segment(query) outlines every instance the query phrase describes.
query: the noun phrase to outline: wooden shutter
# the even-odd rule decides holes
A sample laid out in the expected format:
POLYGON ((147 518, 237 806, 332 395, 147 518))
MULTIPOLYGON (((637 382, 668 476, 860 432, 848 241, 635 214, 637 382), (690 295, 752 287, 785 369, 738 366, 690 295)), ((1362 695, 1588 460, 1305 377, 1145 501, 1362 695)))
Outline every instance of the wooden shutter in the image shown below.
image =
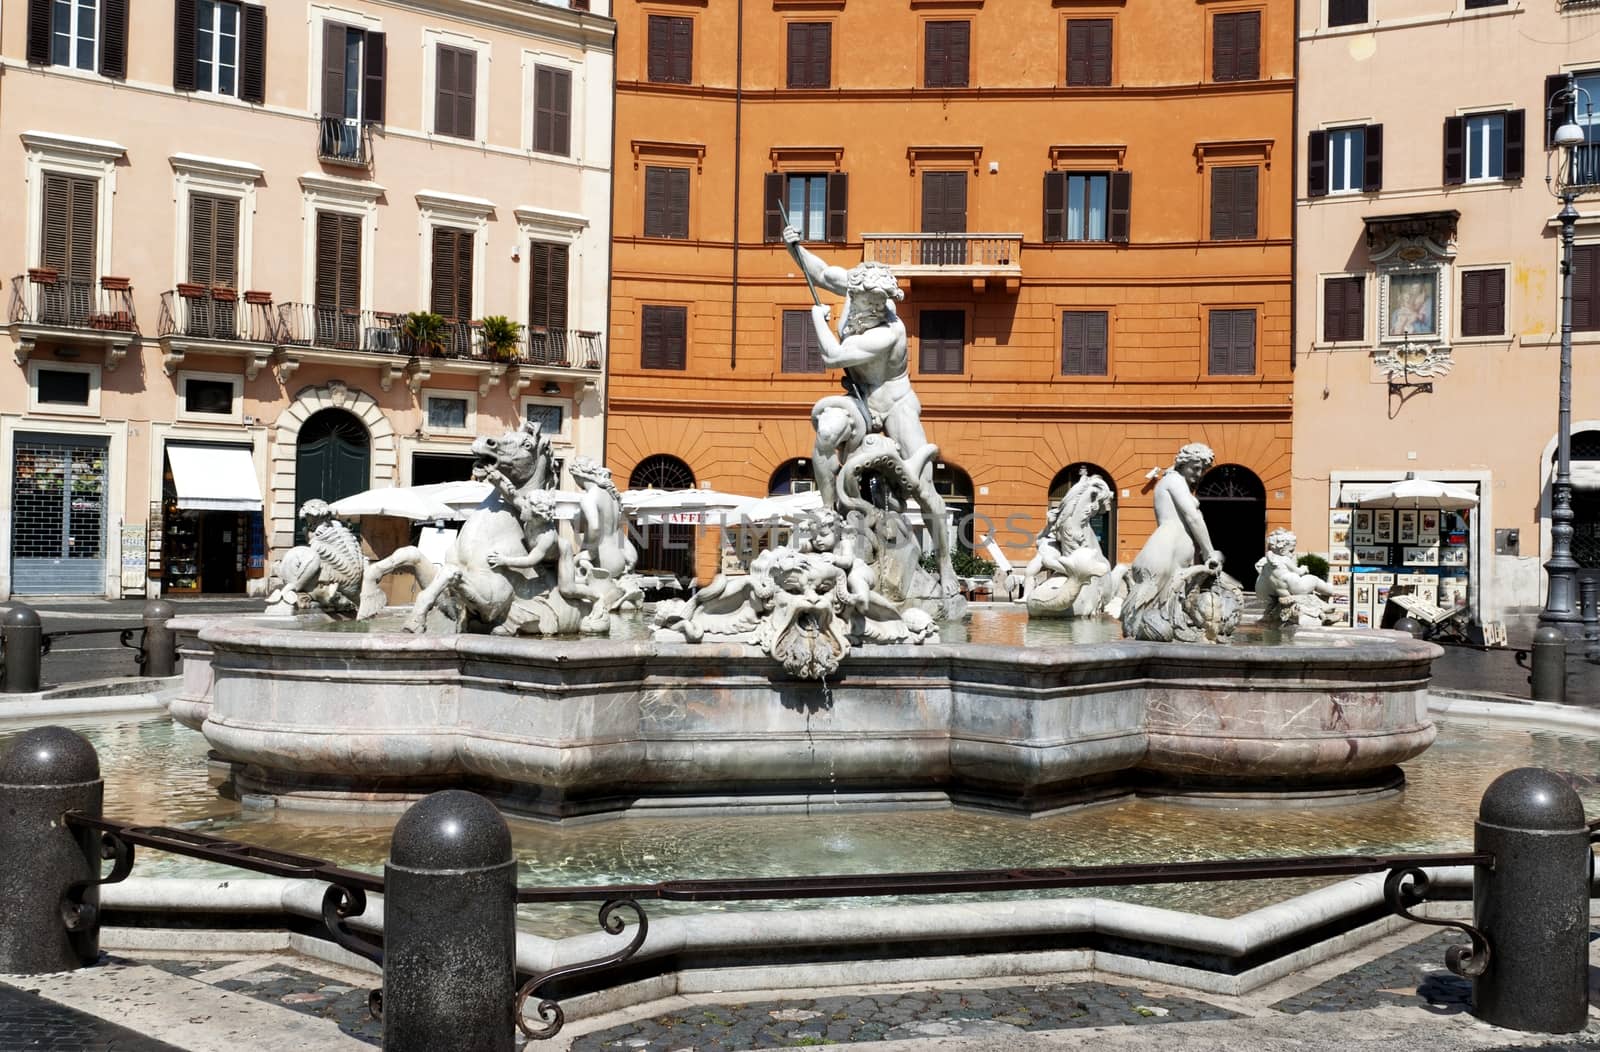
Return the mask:
POLYGON ((315 305, 320 308, 350 311, 359 310, 360 286, 361 222, 358 216, 329 212, 318 212, 316 232, 316 269, 314 289, 315 305))
POLYGON ((1234 180, 1233 237, 1240 239, 1255 239, 1258 235, 1257 211, 1258 199, 1258 169, 1254 166, 1236 168, 1234 180))
POLYGON ((1210 214, 1210 240, 1228 240, 1236 237, 1233 209, 1236 198, 1234 187, 1236 168, 1217 167, 1211 170, 1210 214))
POLYGON ((473 236, 470 231, 436 226, 432 232, 432 268, 430 299, 430 310, 455 321, 467 321, 472 317, 473 253, 473 236))
POLYGON ((1362 277, 1327 278, 1324 283, 1323 308, 1323 340, 1330 342, 1361 340, 1363 336, 1363 320, 1364 282, 1362 277))
POLYGON ((27 20, 26 59, 29 64, 46 65, 51 64, 51 0, 28 0, 27 20))
POLYGON ((687 308, 679 306, 645 306, 642 311, 641 328, 641 363, 643 368, 683 370, 686 366, 686 326, 687 308))
POLYGON ((647 78, 654 82, 690 83, 692 76, 693 19, 685 17, 650 15, 648 30, 647 78))
POLYGON ((188 282, 210 287, 214 269, 214 259, 217 198, 207 195, 195 194, 190 197, 190 216, 188 282))
MULTIPOLYGON (((1462 275, 1462 293, 1461 336, 1468 337, 1502 335, 1505 331, 1505 271, 1498 269, 1464 271, 1462 275)), ((1576 298, 1574 304, 1576 318, 1576 298)))
POLYGON ((966 173, 962 171, 929 171, 923 173, 922 231, 929 233, 961 233, 966 231, 966 173))
POLYGON ((534 147, 536 151, 562 155, 570 154, 570 112, 571 78, 570 71, 537 65, 535 73, 535 112, 534 147))
POLYGON ((669 81, 671 77, 671 33, 669 16, 651 15, 648 18, 647 41, 647 80, 654 82, 662 82, 669 81))
POLYGON ((363 47, 364 77, 361 118, 366 122, 382 124, 385 119, 385 110, 386 34, 365 30, 363 47))
POLYGON ((1600 330, 1600 245, 1579 245, 1572 248, 1572 328, 1577 331, 1591 331, 1600 330))
POLYGON ((1109 85, 1111 81, 1112 35, 1112 22, 1109 18, 1091 22, 1090 39, 1090 83, 1094 85, 1109 85))
MULTIPOLYGON (((1572 79, 1569 74, 1562 73, 1545 76, 1543 98, 1546 102, 1547 112, 1545 143, 1546 149, 1553 148, 1555 132, 1561 125, 1575 120, 1576 114, 1575 101, 1571 95, 1564 95, 1563 100, 1559 105, 1551 106, 1550 103, 1557 93, 1567 91, 1572 79)), ((32 55, 31 7, 30 10, 30 61, 34 61, 32 55)))
POLYGON ((827 215, 826 226, 826 237, 829 242, 840 243, 848 241, 848 173, 837 172, 827 175, 826 198, 827 215))
POLYGON ((953 87, 967 87, 970 80, 970 23, 966 21, 951 22, 948 51, 950 80, 948 86, 953 87))
POLYGON ((644 237, 667 237, 668 222, 667 217, 667 195, 668 169, 656 166, 646 166, 645 173, 644 216, 644 237))
POLYGON ((926 87, 966 87, 969 81, 970 49, 970 23, 966 21, 931 21, 925 24, 924 82, 926 87))
POLYGON ((1484 297, 1483 280, 1488 272, 1482 271, 1464 271, 1462 275, 1461 294, 1461 334, 1465 337, 1484 335, 1483 299, 1484 297))
POLYGON ((1309 197, 1325 196, 1328 191, 1328 133, 1323 130, 1315 130, 1308 133, 1307 162, 1307 192, 1309 197))
POLYGON ((267 18, 265 5, 246 3, 241 5, 240 78, 240 97, 244 102, 263 104, 265 100, 265 56, 267 29, 267 18))
POLYGON ((671 236, 686 239, 689 235, 689 169, 674 168, 669 170, 668 189, 668 213, 671 236))
POLYGON ((1068 174, 1062 171, 1046 171, 1044 175, 1043 202, 1043 240, 1047 242, 1058 242, 1067 240, 1067 210, 1066 203, 1068 174))
POLYGON ((437 46, 436 65, 435 133, 471 139, 475 134, 476 52, 441 44, 437 46))
POLYGON ((1084 365, 1086 373, 1092 375, 1105 375, 1108 371, 1108 313, 1104 311, 1086 312, 1084 365))
POLYGON ((238 255, 239 201, 233 198, 219 197, 214 199, 214 237, 212 285, 235 289, 238 283, 238 255))
POLYGON ((810 48, 810 86, 814 88, 828 88, 831 83, 831 23, 817 23, 812 25, 810 48))
POLYGON ((1445 118, 1443 136, 1444 147, 1443 164, 1443 183, 1449 185, 1465 183, 1465 118, 1460 116, 1452 116, 1445 118))
POLYGON ((660 308, 644 306, 641 313, 640 336, 641 367, 645 369, 662 369, 662 349, 664 340, 660 308))
POLYGON ((1067 80, 1069 86, 1087 85, 1093 82, 1090 77, 1090 36, 1088 20, 1073 19, 1068 21, 1067 80))
POLYGON ((1214 375, 1227 374, 1232 358, 1232 345, 1233 327, 1229 311, 1213 310, 1209 314, 1208 355, 1208 373, 1214 375))
POLYGON ((543 327, 551 333, 564 332, 568 326, 569 249, 566 245, 534 241, 531 246, 530 325, 543 327))
POLYGON ((100 4, 100 61, 99 72, 104 76, 115 79, 125 79, 127 71, 128 0, 99 0, 100 4))
POLYGON ((46 171, 43 185, 42 265, 56 270, 64 280, 79 283, 92 283, 96 276, 97 179, 46 171))
POLYGON ((1233 14, 1218 14, 1213 17, 1213 51, 1212 60, 1213 80, 1221 82, 1239 79, 1237 72, 1238 26, 1233 14))
POLYGON ((694 24, 692 19, 685 17, 673 19, 671 50, 671 63, 672 81, 679 83, 690 83, 692 79, 693 32, 694 24))
POLYGON ((1119 243, 1128 243, 1131 235, 1131 171, 1119 170, 1109 173, 1108 210, 1108 240, 1119 243))
POLYGON ((922 372, 931 373, 958 374, 964 371, 965 312, 960 310, 929 310, 922 312, 919 322, 919 367, 922 372))
POLYGON ((1062 374, 1067 375, 1105 375, 1108 370, 1107 337, 1108 331, 1108 313, 1103 311, 1069 311, 1063 313, 1062 374))
POLYGON ((1232 311, 1233 319, 1232 359, 1230 372, 1239 375, 1250 375, 1256 372, 1255 353, 1255 331, 1256 313, 1253 309, 1232 311))
POLYGON ((1383 149, 1383 127, 1380 123, 1364 126, 1363 132, 1364 148, 1364 164, 1362 176, 1362 188, 1364 192, 1375 192, 1382 189, 1383 149))
POLYGON ((437 48, 436 65, 435 121, 434 131, 439 134, 455 135, 454 125, 456 113, 454 101, 457 49, 440 44, 437 48))
POLYGON ((1503 158, 1503 179, 1510 181, 1522 179, 1524 174, 1525 150, 1525 111, 1521 109, 1506 111, 1504 119, 1503 158))
POLYGON ((827 88, 831 82, 831 23, 794 22, 789 24, 787 34, 786 81, 788 88, 827 88))
POLYGON ((781 241, 784 224, 782 210, 786 178, 783 173, 770 172, 763 175, 763 240, 769 242, 781 241))
POLYGON ((1233 16, 1238 21, 1235 80, 1257 80, 1260 75, 1260 13, 1255 11, 1238 13, 1233 16))
POLYGON ((1210 312, 1208 370, 1213 375, 1252 375, 1255 371, 1255 311, 1251 309, 1238 310, 1214 310, 1210 312))
POLYGON ((324 23, 323 30, 322 75, 322 117, 327 118, 343 118, 345 101, 345 52, 349 28, 341 24, 329 21, 324 23))
POLYGON ((1112 21, 1107 19, 1073 19, 1068 22, 1068 58, 1067 83, 1074 86, 1109 85, 1111 80, 1112 21))
POLYGON ((821 355, 821 349, 810 313, 803 310, 783 311, 782 328, 781 371, 787 373, 820 373, 826 371, 821 355))
POLYGON ((174 38, 173 85, 176 90, 187 91, 196 90, 196 51, 197 23, 196 0, 174 0, 174 38))

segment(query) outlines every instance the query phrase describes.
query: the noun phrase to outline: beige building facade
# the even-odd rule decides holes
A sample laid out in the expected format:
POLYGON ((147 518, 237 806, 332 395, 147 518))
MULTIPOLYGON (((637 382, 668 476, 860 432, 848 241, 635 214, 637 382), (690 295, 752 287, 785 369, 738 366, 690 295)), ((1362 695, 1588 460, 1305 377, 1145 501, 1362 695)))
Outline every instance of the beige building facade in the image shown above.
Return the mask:
POLYGON ((603 456, 614 35, 608 1, 252 2, 156 0, 131 17, 126 0, 18 0, 0 12, 0 183, 11 206, 0 211, 8 310, 0 331, 0 596, 75 594, 120 596, 260 591, 274 559, 294 542, 296 508, 310 497, 332 499, 373 486, 448 481, 468 474, 471 438, 537 419, 555 435, 559 457, 603 456), (523 327, 510 343, 482 320, 499 315, 523 327))
MULTIPOLYGON (((1466 605, 1478 619, 1526 626, 1541 608, 1550 540, 1550 482, 1556 438, 1561 276, 1556 198, 1547 189, 1547 99, 1570 75, 1600 102, 1600 4, 1575 2, 1539 4, 1518 0, 1304 0, 1300 11, 1297 193, 1293 523, 1303 551, 1326 551, 1351 603, 1352 620, 1381 616, 1383 593, 1403 583, 1442 606, 1466 605), (1360 506, 1368 487, 1405 478, 1409 473, 1471 489, 1479 504, 1461 512, 1385 512, 1360 506)), ((1576 557, 1587 568, 1600 567, 1600 489, 1600 420, 1600 205, 1584 198, 1575 259, 1574 454, 1578 478, 1576 557)), ((1600 145, 1583 145, 1575 152, 1579 181, 1596 184, 1600 145)), ((1600 143, 1589 113, 1576 114, 1591 143, 1600 143)))

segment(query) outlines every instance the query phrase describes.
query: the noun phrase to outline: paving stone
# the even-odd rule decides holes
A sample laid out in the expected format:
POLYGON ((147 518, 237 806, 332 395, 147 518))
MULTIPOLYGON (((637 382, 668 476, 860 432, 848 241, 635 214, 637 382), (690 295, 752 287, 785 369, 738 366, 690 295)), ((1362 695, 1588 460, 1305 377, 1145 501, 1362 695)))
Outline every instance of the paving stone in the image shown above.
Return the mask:
POLYGON ((0 1051, 38 1049, 53 1052, 184 1052, 176 1046, 140 1035, 136 1032, 76 1010, 59 1005, 26 991, 26 987, 13 987, 0 982, 0 1051))
POLYGON ((1427 1005, 1453 1012, 1466 1012, 1471 1006, 1471 982, 1454 975, 1443 966, 1447 947, 1463 942, 1463 937, 1453 932, 1440 932, 1272 1005, 1275 1010, 1292 1014, 1306 1011, 1337 1012, 1391 1005, 1415 1007, 1427 1005))

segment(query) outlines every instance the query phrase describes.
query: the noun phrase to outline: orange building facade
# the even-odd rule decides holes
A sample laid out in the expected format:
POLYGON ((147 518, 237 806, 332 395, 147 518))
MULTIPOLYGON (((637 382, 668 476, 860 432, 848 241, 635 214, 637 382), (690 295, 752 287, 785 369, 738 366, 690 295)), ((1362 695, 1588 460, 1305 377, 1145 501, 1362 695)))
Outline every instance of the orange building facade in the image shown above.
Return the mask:
MULTIPOLYGON (((843 266, 874 258, 892 266, 908 296, 899 308, 910 335, 911 374, 950 503, 993 534, 1012 558, 1027 558, 1049 502, 1086 467, 1107 477, 1119 499, 1107 539, 1119 560, 1130 560, 1154 527, 1149 474, 1189 440, 1212 444, 1218 465, 1202 484, 1203 505, 1232 571, 1250 579, 1267 529, 1289 523, 1294 9, 1289 0, 1154 0, 1133 10, 1119 0, 760 0, 626 0, 618 5, 618 77, 607 457, 620 483, 693 486, 756 496, 805 486, 812 403, 839 388, 839 371, 822 372, 809 327, 810 293, 780 240, 782 206, 818 256, 843 266)), ((702 541, 698 577, 715 571, 702 541)))

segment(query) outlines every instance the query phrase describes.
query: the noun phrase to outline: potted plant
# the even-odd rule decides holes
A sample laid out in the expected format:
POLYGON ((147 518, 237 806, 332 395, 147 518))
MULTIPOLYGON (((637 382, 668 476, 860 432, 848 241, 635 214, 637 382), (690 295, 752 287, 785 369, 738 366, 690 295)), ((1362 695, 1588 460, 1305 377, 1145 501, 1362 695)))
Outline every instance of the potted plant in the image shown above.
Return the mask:
POLYGON ((444 352, 445 320, 441 315, 428 311, 415 311, 407 314, 402 328, 403 334, 411 346, 412 353, 434 356, 442 356, 444 352))
POLYGON ((515 361, 519 357, 518 348, 523 326, 519 323, 504 316, 487 316, 482 319, 481 326, 482 341, 485 355, 493 361, 515 361))

